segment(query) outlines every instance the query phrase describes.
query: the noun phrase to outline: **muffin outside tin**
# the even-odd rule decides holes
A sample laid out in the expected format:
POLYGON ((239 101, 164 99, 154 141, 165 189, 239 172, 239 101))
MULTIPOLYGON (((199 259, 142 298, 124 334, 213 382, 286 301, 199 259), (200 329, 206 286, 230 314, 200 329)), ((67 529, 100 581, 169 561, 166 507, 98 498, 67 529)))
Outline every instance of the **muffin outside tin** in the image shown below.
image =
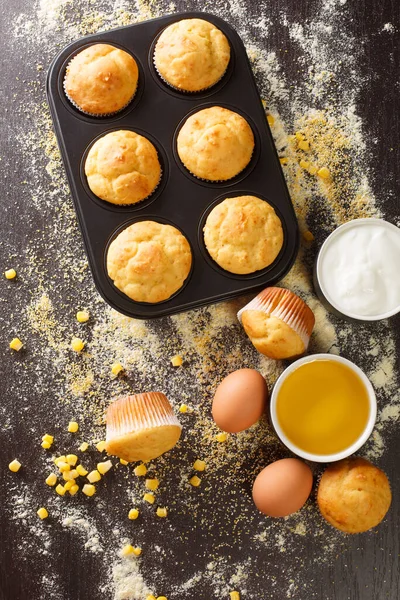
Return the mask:
POLYGON ((208 13, 176 13, 176 14, 86 37, 69 45, 53 61, 47 77, 47 94, 60 150, 63 159, 94 280, 100 294, 116 310, 131 317, 144 319, 172 314, 211 303, 258 291, 277 282, 288 272, 296 257, 298 246, 298 231, 296 219, 272 137, 243 43, 237 33, 223 20, 208 13), (105 252, 115 233, 135 221, 149 218, 150 200, 152 220, 173 224, 187 237, 193 252, 192 271, 181 290, 165 301, 155 304, 138 303, 125 296, 114 286, 105 269, 105 252), (250 195, 255 195, 268 200, 281 218, 285 236, 283 248, 273 264, 259 273, 241 276, 224 271, 212 263, 211 257, 205 255, 204 243, 198 238, 200 224, 211 205, 225 196, 244 195, 243 188, 250 195), (203 107, 206 96, 208 105, 225 105, 248 117, 255 135, 255 157, 238 177, 222 183, 200 181, 182 171, 175 158, 175 135, 180 124, 190 113, 203 107), (81 177, 82 158, 95 140, 112 129, 133 129, 156 143, 156 149, 166 153, 167 162, 163 167, 162 182, 149 199, 131 206, 116 206, 101 200, 95 201, 81 177), (201 18, 210 21, 226 35, 231 45, 231 72, 213 87, 202 93, 178 93, 158 80, 152 62, 154 41, 163 29, 174 21, 187 18, 201 18), (66 99, 62 86, 66 66, 73 56, 89 44, 110 43, 131 53, 139 65, 139 80, 138 95, 126 109, 111 117, 90 117, 80 113, 66 99))

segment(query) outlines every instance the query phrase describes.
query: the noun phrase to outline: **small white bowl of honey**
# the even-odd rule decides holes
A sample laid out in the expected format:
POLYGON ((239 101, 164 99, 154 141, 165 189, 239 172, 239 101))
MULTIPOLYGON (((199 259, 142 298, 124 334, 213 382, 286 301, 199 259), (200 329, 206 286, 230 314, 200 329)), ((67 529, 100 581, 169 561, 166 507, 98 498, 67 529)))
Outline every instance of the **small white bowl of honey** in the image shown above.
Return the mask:
POLYGON ((307 460, 318 462, 333 462, 347 457, 355 452, 364 444, 371 434, 375 424, 377 408, 375 393, 369 380, 360 368, 350 361, 342 357, 329 354, 316 354, 301 358, 290 365, 279 377, 273 389, 270 406, 272 424, 280 440, 294 453, 307 460))

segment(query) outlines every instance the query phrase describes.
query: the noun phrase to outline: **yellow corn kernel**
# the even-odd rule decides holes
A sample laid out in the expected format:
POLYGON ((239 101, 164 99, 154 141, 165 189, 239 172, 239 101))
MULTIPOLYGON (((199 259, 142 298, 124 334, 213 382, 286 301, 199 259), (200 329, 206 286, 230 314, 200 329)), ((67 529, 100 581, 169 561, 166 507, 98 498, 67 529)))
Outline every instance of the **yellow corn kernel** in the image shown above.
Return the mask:
POLYGON ((206 463, 204 461, 197 459, 193 465, 193 468, 198 471, 203 472, 201 471, 205 471, 206 467, 206 463))
POLYGON ((53 473, 52 473, 46 478, 45 483, 50 486, 54 486, 57 482, 57 476, 53 473))
POLYGON ((299 140, 298 146, 301 150, 306 151, 308 151, 310 148, 309 142, 306 140, 301 140, 300 142, 299 140))
POLYGON ((73 454, 70 454, 66 456, 66 462, 72 466, 75 466, 78 460, 78 456, 73 454))
POLYGON ((42 448, 46 449, 50 449, 51 445, 49 442, 45 441, 44 440, 41 444, 42 448))
POLYGON ((156 600, 166 600, 168 599, 164 596, 158 596, 156 600))
POLYGON ((134 469, 134 474, 137 476, 143 476, 147 474, 147 469, 146 467, 143 463, 139 465, 134 469))
POLYGON ((311 175, 315 175, 317 173, 318 169, 319 168, 313 165, 310 165, 309 169, 308 167, 308 171, 311 175))
POLYGON ((49 442, 47 443, 52 444, 54 441, 54 436, 49 435, 51 434, 46 434, 42 436, 42 441, 49 442))
POLYGON ((79 475, 78 471, 75 469, 69 471, 63 472, 63 477, 65 481, 68 481, 75 480, 79 475))
POLYGON ((180 412, 182 413, 186 413, 188 410, 188 406, 186 404, 182 404, 179 409, 180 412))
POLYGON ((79 491, 79 487, 75 482, 74 486, 73 484, 69 490, 68 490, 70 495, 73 496, 79 491))
POLYGON ((13 338, 9 345, 10 349, 17 351, 21 350, 23 346, 23 344, 19 338, 13 338))
POLYGON ((89 445, 87 442, 83 442, 79 447, 78 449, 82 452, 84 452, 88 449, 89 445))
POLYGON ((226 441, 227 439, 227 433, 223 432, 216 434, 216 440, 221 443, 226 441))
POLYGON ((96 489, 94 485, 89 484, 85 484, 82 489, 82 492, 86 495, 90 497, 94 495, 96 491, 96 489))
POLYGON ((130 544, 126 544, 122 549, 121 552, 121 556, 125 556, 124 557, 132 555, 132 554, 139 557, 142 552, 142 551, 140 547, 134 547, 130 544))
POLYGON ((12 268, 13 269, 6 270, 4 273, 6 279, 10 280, 15 278, 17 274, 15 270, 12 268))
POLYGON ((145 483, 145 487, 150 490, 155 491, 159 486, 159 480, 156 478, 152 478, 154 479, 146 479, 145 483))
POLYGON ((135 520, 138 518, 139 514, 139 510, 135 508, 134 508, 130 510, 128 514, 128 518, 131 520, 135 520))
POLYGON ((321 167, 317 172, 317 174, 320 178, 325 179, 329 179, 331 175, 329 169, 325 167, 321 167))
POLYGON ((146 600, 157 600, 155 596, 153 595, 148 595, 146 598, 146 600))
POLYGON ((11 462, 8 464, 10 471, 14 472, 14 473, 18 472, 22 465, 21 464, 17 459, 15 459, 11 462))
POLYGON ((39 517, 39 518, 43 520, 44 519, 48 517, 48 511, 43 507, 42 507, 38 509, 37 514, 39 517))
POLYGON ((288 164, 288 158, 286 157, 280 157, 279 160, 282 165, 284 165, 288 164))
POLYGON ((88 321, 90 317, 90 315, 88 311, 78 311, 76 314, 76 318, 79 323, 84 323, 88 321))
POLYGON ((55 489, 55 491, 61 496, 65 496, 63 495, 67 492, 66 491, 63 485, 59 484, 58 484, 55 489))
POLYGON ((108 461, 101 462, 97 464, 97 471, 102 475, 103 475, 109 471, 112 467, 113 465, 111 461, 112 460, 106 460, 108 461))
POLYGON ((268 114, 267 117, 268 124, 271 126, 273 126, 275 122, 275 118, 272 116, 274 115, 268 114))
POLYGON ((87 476, 87 478, 90 483, 94 483, 101 480, 101 474, 96 470, 92 470, 87 476))
POLYGON ((197 487, 200 485, 201 481, 201 480, 198 476, 194 475, 189 481, 189 482, 192 486, 197 487))
POLYGON ((305 139, 305 138, 304 134, 300 132, 296 132, 295 134, 295 138, 299 141, 301 141, 305 139))
POLYGON ((139 547, 133 547, 133 554, 136 556, 140 556, 142 552, 142 549, 139 547))
POLYGON ((96 444, 96 447, 99 452, 103 452, 104 451, 106 446, 106 442, 103 440, 96 444))
POLYGON ((70 470, 71 468, 71 467, 67 462, 59 461, 57 464, 58 467, 60 471, 61 472, 63 473, 70 470))
POLYGON ((309 162, 302 159, 299 162, 300 167, 304 169, 308 169, 310 165, 310 163, 309 162))
POLYGON ((157 516, 163 518, 167 517, 167 508, 163 507, 158 507, 156 511, 157 516))
POLYGON ((155 500, 155 497, 153 493, 149 492, 144 494, 143 499, 150 504, 154 504, 155 500))
POLYGON ((183 360, 181 356, 180 355, 176 355, 171 358, 171 360, 172 366, 177 367, 181 366, 183 364, 183 360))
POLYGON ((62 462, 66 462, 66 457, 67 456, 64 455, 54 458, 54 462, 57 466, 62 462))
POLYGON ((111 371, 113 375, 117 376, 122 372, 124 371, 124 367, 123 366, 120 362, 116 362, 115 364, 114 362, 111 368, 111 371))
POLYGON ((86 476, 88 474, 88 470, 87 470, 82 466, 84 465, 79 464, 78 466, 77 464, 76 470, 79 476, 86 476))
POLYGON ((229 593, 230 597, 231 600, 240 600, 240 596, 239 592, 235 591, 233 591, 229 593))
POLYGON ((125 460, 121 458, 120 460, 120 464, 125 465, 125 466, 129 464, 128 461, 125 460))
POLYGON ((308 231, 303 232, 303 237, 305 241, 310 242, 314 240, 315 239, 313 234, 311 233, 313 232, 306 230, 308 231))
POLYGON ((64 486, 64 489, 67 491, 69 491, 76 483, 75 479, 74 479, 67 481, 64 486))
POLYGON ((71 341, 71 349, 78 353, 82 351, 83 350, 85 346, 85 342, 79 338, 73 338, 71 341))
POLYGON ((77 422, 73 421, 70 421, 68 425, 68 432, 75 433, 79 430, 79 426, 77 422))

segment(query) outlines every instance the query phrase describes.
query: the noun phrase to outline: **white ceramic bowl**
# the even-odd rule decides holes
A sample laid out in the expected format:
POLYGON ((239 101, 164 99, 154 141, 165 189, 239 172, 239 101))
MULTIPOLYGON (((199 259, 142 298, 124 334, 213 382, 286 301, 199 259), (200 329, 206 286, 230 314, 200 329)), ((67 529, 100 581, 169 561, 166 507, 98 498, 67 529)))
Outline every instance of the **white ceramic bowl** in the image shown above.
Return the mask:
POLYGON ((315 354, 301 358, 290 365, 279 377, 273 389, 270 404, 270 412, 272 423, 276 433, 285 446, 287 446, 292 452, 305 459, 311 461, 324 463, 337 461, 345 458, 357 451, 367 440, 372 433, 376 420, 377 406, 375 394, 373 387, 369 380, 360 368, 350 361, 340 356, 329 354, 315 354), (298 447, 288 439, 281 427, 277 417, 277 401, 280 389, 283 383, 290 374, 303 364, 318 360, 329 360, 341 363, 345 365, 353 371, 360 378, 364 385, 368 395, 369 403, 369 415, 367 423, 364 430, 357 440, 350 446, 343 451, 333 454, 320 455, 307 452, 298 447))

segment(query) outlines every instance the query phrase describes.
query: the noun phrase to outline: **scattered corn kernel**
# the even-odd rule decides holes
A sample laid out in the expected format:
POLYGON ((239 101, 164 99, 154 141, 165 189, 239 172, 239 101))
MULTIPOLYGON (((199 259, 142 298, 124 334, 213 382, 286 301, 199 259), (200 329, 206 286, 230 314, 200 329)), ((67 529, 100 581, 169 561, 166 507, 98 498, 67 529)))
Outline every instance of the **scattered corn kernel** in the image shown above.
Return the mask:
POLYGON ((135 520, 138 518, 139 514, 139 510, 135 508, 134 508, 130 510, 128 514, 128 518, 131 520, 135 520))
POLYGON ((144 494, 143 499, 150 504, 154 504, 155 500, 155 497, 153 493, 149 492, 144 494))
POLYGON ((152 595, 148 595, 146 598, 146 600, 157 600, 156 597, 152 595))
POLYGON ((306 151, 308 151, 310 148, 309 142, 306 140, 301 140, 300 142, 299 140, 298 146, 301 150, 306 151))
POLYGON ((141 552, 142 552, 141 548, 137 547, 134 547, 130 544, 128 544, 123 547, 121 551, 121 555, 126 557, 131 555, 140 556, 141 552))
POLYGON ((120 464, 125 465, 125 466, 129 464, 128 461, 125 460, 121 458, 120 460, 120 464))
POLYGON ((313 234, 312 233, 312 232, 307 230, 303 233, 303 237, 306 241, 310 242, 314 240, 315 239, 313 234))
POLYGON ((227 439, 227 433, 223 432, 216 434, 216 440, 221 443, 226 441, 227 439))
POLYGON ((87 478, 90 483, 94 483, 100 480, 101 478, 101 474, 96 470, 92 470, 87 476, 87 478))
POLYGON ((317 174, 320 178, 325 179, 329 179, 331 175, 329 169, 325 167, 321 167, 317 172, 317 174))
POLYGON ((201 480, 198 476, 194 475, 189 481, 189 482, 192 486, 197 487, 200 485, 201 481, 201 480))
POLYGON ((66 482, 65 486, 64 484, 64 488, 67 492, 68 491, 75 485, 76 485, 75 479, 73 479, 71 480, 66 482))
POLYGON ((97 464, 97 471, 102 475, 103 475, 109 471, 112 467, 113 465, 111 461, 112 460, 106 460, 108 461, 101 462, 97 464))
POLYGON ((106 442, 103 440, 96 444, 96 447, 99 452, 103 452, 104 451, 106 446, 106 442))
POLYGON ((87 442, 83 442, 79 447, 78 449, 82 452, 84 452, 88 449, 89 445, 87 442))
POLYGON ((111 368, 111 371, 113 375, 117 376, 122 372, 124 371, 124 368, 122 364, 118 362, 115 363, 114 362, 111 368))
POLYGON ((37 514, 39 517, 39 518, 43 520, 44 519, 48 517, 48 511, 43 507, 42 507, 38 509, 37 514))
POLYGON ((65 481, 68 481, 75 480, 79 475, 78 471, 75 469, 69 471, 63 472, 63 477, 65 481))
POLYGON ((66 457, 67 456, 64 455, 54 458, 54 462, 57 466, 62 462, 66 462, 66 457))
POLYGON ((77 422, 73 421, 70 421, 68 427, 68 432, 75 433, 79 430, 79 426, 77 422))
POLYGON ((21 464, 17 459, 14 459, 13 461, 9 463, 9 469, 13 472, 18 472, 22 465, 21 464))
POLYGON ((44 440, 41 444, 42 448, 46 449, 50 449, 51 445, 49 442, 45 441, 44 440))
POLYGON ((53 473, 52 473, 46 478, 45 483, 50 486, 54 486, 57 482, 57 476, 53 473))
POLYGON ((270 126, 273 126, 275 122, 275 117, 274 119, 273 115, 269 114, 267 116, 267 120, 270 126))
POLYGON ((42 437, 42 441, 45 441, 51 444, 54 442, 54 436, 51 436, 50 434, 46 434, 42 437))
POLYGON ((301 141, 305 139, 305 138, 304 134, 300 132, 296 132, 295 134, 295 138, 299 141, 301 141))
POLYGON ((204 461, 197 459, 193 465, 193 468, 198 471, 203 472, 201 471, 205 471, 206 467, 206 463, 204 461))
POLYGON ((134 469, 134 474, 137 476, 143 476, 147 474, 147 468, 143 463, 139 465, 134 469))
POLYGON ((9 345, 10 349, 17 351, 21 350, 23 346, 23 344, 19 338, 13 338, 9 345))
POLYGON ((145 487, 150 490, 155 491, 159 486, 159 480, 156 478, 152 478, 154 479, 146 479, 145 483, 145 487))
POLYGON ((315 175, 317 173, 318 169, 319 168, 313 165, 310 165, 309 169, 308 167, 308 171, 311 175, 315 175))
POLYGON ((283 165, 289 164, 288 163, 288 158, 286 157, 283 157, 279 158, 280 163, 283 165))
POLYGON ((76 314, 76 318, 79 323, 84 323, 88 321, 90 317, 90 316, 89 312, 85 311, 78 311, 76 314))
POLYGON ((76 352, 81 352, 85 346, 85 342, 79 338, 73 338, 71 342, 71 348, 76 352))
POLYGON ((13 269, 6 270, 4 273, 6 279, 10 280, 15 278, 17 274, 15 270, 12 268, 13 269))
POLYGON ((231 600, 240 600, 240 596, 239 592, 235 591, 233 591, 229 593, 230 597, 231 600))
POLYGON ((171 360, 172 366, 177 367, 181 366, 183 364, 183 360, 181 356, 180 355, 176 355, 171 358, 171 360))
POLYGON ((179 409, 180 412, 182 413, 186 413, 188 409, 188 406, 186 404, 182 404, 179 409))
POLYGON ((59 461, 57 464, 58 467, 60 471, 61 472, 63 473, 70 470, 71 468, 71 467, 67 462, 59 461))
POLYGON ((133 547, 133 554, 136 556, 140 556, 142 552, 142 549, 139 547, 133 547))
POLYGON ((94 495, 96 491, 96 489, 94 485, 89 484, 85 484, 82 489, 82 492, 86 495, 90 497, 94 495))
POLYGON ((55 491, 61 496, 65 496, 63 495, 67 492, 66 491, 63 485, 59 484, 58 484, 55 489, 55 491))
POLYGON ((167 517, 167 508, 163 507, 158 507, 156 511, 157 516, 162 518, 167 517))
POLYGON ((74 486, 73 484, 69 490, 68 490, 70 495, 73 496, 79 491, 79 487, 75 482, 74 486))
POLYGON ((79 476, 86 476, 88 474, 88 470, 87 470, 82 466, 84 465, 79 464, 78 466, 77 464, 76 470, 79 476))
POLYGON ((164 596, 160 596, 155 600, 166 600, 168 599, 164 596))
POLYGON ((310 163, 309 162, 302 159, 299 162, 300 167, 304 169, 308 169, 310 167, 310 163))
POLYGON ((72 466, 75 466, 78 460, 78 456, 73 454, 70 454, 66 456, 66 462, 72 466))

